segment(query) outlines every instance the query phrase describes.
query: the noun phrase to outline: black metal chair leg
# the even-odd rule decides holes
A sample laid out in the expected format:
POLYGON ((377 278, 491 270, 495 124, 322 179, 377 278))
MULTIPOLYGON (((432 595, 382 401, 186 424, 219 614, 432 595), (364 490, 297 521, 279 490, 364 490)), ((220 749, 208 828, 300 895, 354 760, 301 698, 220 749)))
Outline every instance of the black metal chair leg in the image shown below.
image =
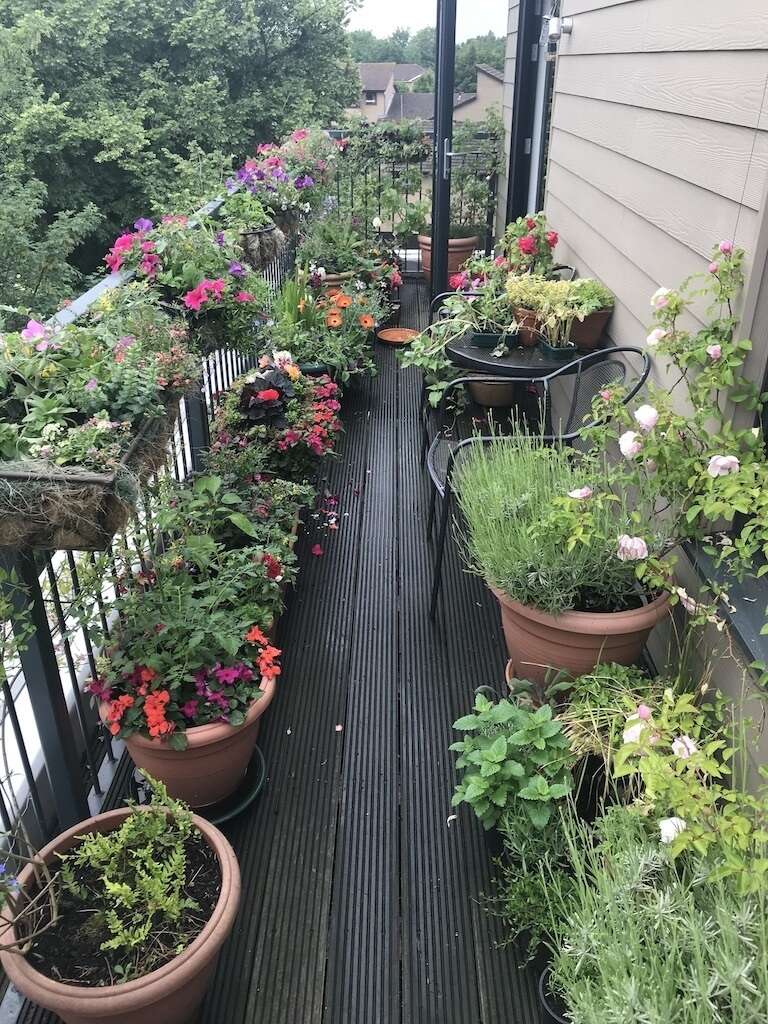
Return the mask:
POLYGON ((427 539, 431 540, 435 517, 437 489, 432 481, 430 479, 430 493, 429 510, 427 528, 427 539))
POLYGON ((449 489, 447 488, 443 497, 437 549, 429 614, 430 620, 434 621, 441 583, 442 567, 449 515, 450 495, 449 489))

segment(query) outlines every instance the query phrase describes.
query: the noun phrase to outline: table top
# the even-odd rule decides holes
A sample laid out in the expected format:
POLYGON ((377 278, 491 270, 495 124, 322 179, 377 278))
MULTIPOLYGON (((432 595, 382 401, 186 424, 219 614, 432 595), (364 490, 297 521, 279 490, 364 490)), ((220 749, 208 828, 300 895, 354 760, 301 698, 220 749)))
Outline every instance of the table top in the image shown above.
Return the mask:
MULTIPOLYGON (((490 375, 531 379, 541 378, 573 361, 553 358, 539 346, 531 347, 518 347, 508 350, 504 356, 494 357, 491 349, 484 349, 472 344, 470 334, 461 338, 447 343, 445 347, 445 355, 455 365, 490 375)), ((576 352, 573 359, 584 354, 576 352)))

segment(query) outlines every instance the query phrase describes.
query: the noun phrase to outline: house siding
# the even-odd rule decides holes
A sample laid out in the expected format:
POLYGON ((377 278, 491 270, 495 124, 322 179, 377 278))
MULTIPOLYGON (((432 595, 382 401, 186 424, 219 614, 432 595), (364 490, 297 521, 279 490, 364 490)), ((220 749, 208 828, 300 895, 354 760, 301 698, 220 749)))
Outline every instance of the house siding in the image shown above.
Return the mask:
MULTIPOLYGON (((515 72, 519 10, 519 0, 509 0, 505 57, 504 80, 502 95, 502 115, 504 127, 504 142, 503 151, 505 161, 508 161, 512 122, 515 72)), ((497 223, 502 229, 506 222, 506 214, 508 187, 507 167, 505 166, 499 178, 497 217, 497 223)))
POLYGON ((729 5, 700 0, 694 17, 688 0, 563 0, 562 15, 573 17, 573 33, 560 39, 556 73, 546 200, 546 212, 562 239, 557 256, 577 267, 580 276, 597 275, 617 294, 617 304, 610 331, 614 341, 628 345, 644 340, 649 314, 648 296, 660 285, 672 286, 690 273, 701 271, 713 242, 730 237, 747 250, 749 272, 761 222, 768 167, 768 10, 763 0, 737 0, 729 5))

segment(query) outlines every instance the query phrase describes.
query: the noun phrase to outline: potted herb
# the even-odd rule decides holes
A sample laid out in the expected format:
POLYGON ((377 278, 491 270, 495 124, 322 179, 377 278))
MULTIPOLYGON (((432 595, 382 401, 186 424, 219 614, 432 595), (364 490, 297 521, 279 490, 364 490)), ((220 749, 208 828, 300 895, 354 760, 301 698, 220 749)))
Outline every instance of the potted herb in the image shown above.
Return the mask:
POLYGON ((67 1024, 103 1024, 110 1021, 135 1024, 151 1019, 170 1024, 183 1024, 194 1016, 202 1002, 221 947, 232 928, 239 904, 240 878, 236 857, 228 841, 214 826, 166 796, 161 785, 153 784, 153 798, 148 806, 123 808, 89 818, 58 836, 22 869, 14 885, 4 884, 2 965, 11 982, 31 1001, 58 1015, 67 1024), (39 901, 41 876, 47 874, 55 899, 39 901))
POLYGON ((599 454, 574 460, 571 452, 542 445, 536 438, 517 433, 488 445, 476 445, 457 467, 454 484, 466 525, 466 547, 469 566, 486 580, 499 602, 507 650, 518 674, 540 683, 552 668, 582 675, 602 660, 630 664, 637 660, 650 630, 666 613, 671 596, 655 578, 639 586, 637 568, 644 558, 659 557, 668 550, 669 534, 665 521, 656 521, 654 509, 657 492, 652 482, 638 480, 637 492, 613 491, 610 468, 599 454))
POLYGON ((569 301, 575 310, 575 318, 571 319, 568 340, 581 350, 590 351, 597 347, 607 327, 613 312, 615 298, 612 292, 600 282, 591 278, 578 278, 570 283, 569 301))

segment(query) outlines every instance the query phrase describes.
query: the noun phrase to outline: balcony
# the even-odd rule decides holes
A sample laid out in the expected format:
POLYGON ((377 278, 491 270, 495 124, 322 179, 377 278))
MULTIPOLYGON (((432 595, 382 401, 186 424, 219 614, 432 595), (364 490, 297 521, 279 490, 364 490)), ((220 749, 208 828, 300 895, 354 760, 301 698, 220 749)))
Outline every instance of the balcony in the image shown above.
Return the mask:
MULTIPOLYGON (((207 989, 200 1021, 335 1024, 339 1022, 545 1023, 546 960, 567 977, 569 947, 540 905, 531 911, 505 871, 541 840, 552 845, 523 871, 567 911, 571 899, 624 911, 600 852, 621 814, 631 854, 646 853, 674 896, 677 872, 712 867, 697 842, 733 851, 719 788, 722 726, 707 716, 706 679, 683 657, 655 665, 652 626, 714 626, 710 607, 682 588, 666 561, 671 543, 639 511, 646 497, 623 472, 668 473, 662 439, 678 420, 649 387, 648 347, 609 345, 603 316, 591 341, 579 332, 590 314, 610 314, 614 298, 603 285, 554 260, 559 236, 537 212, 495 230, 495 168, 481 149, 454 160, 453 223, 472 228, 473 240, 447 291, 426 273, 423 217, 431 191, 429 140, 398 138, 399 155, 382 160, 362 143, 299 130, 281 147, 265 146, 219 197, 191 217, 138 223, 109 250, 111 275, 45 325, 32 319, 12 337, 7 356, 19 378, 27 359, 57 368, 34 377, 47 400, 51 375, 82 371, 62 361, 79 326, 102 338, 120 367, 132 345, 148 344, 140 370, 159 353, 149 423, 96 470, 102 436, 81 457, 46 471, 71 437, 19 433, 28 455, 0 465, 8 490, 33 482, 75 494, 78 466, 103 502, 87 515, 59 499, 59 518, 7 508, 3 523, 24 539, 4 549, 6 611, 20 639, 15 653, 6 634, 4 825, 15 836, 22 821, 35 847, 91 815, 149 800, 151 784, 135 771, 159 751, 177 768, 150 772, 221 828, 234 850, 242 880, 238 912, 207 989), (252 707, 259 709, 258 735, 232 785, 217 790, 235 749, 212 768, 194 767, 189 733, 226 726, 229 742, 250 728, 252 707), (516 546, 535 555, 510 566, 505 589, 492 562, 516 546), (649 614, 633 636, 591 620, 649 614), (547 499, 535 468, 546 462, 563 487, 547 499), (713 797, 697 821, 694 798, 674 786, 686 782, 713 797), (116 308, 132 318, 133 334, 112 323, 116 308), (325 154, 308 171, 307 138, 325 154), (205 603, 225 582, 234 597, 205 603), (395 318, 412 336, 385 333, 395 318), (644 773, 664 749, 659 776, 644 773), (543 648, 561 628, 571 639, 543 648), (157 333, 178 344, 152 349, 157 333), (496 775, 507 783, 484 800, 496 775)), ((727 863, 745 905, 761 906, 762 888, 748 879, 764 806, 739 792, 744 864, 727 863)), ((735 454, 706 452, 707 520, 741 468, 735 454)), ((702 338, 664 320, 683 290, 656 295, 657 343, 697 346, 702 338)), ((8 987, 0 1019, 51 1024, 60 1018, 8 987)), ((740 252, 724 241, 709 280, 738 283, 740 252)), ((744 356, 725 317, 711 362, 744 356)), ((114 368, 98 366, 81 390, 104 388, 114 368)), ((753 994, 760 956, 745 969, 753 994)), ((647 876, 631 893, 656 891, 647 876)), ((696 408, 688 428, 701 441, 696 408)), ((121 434, 116 414, 104 429, 121 434)))

